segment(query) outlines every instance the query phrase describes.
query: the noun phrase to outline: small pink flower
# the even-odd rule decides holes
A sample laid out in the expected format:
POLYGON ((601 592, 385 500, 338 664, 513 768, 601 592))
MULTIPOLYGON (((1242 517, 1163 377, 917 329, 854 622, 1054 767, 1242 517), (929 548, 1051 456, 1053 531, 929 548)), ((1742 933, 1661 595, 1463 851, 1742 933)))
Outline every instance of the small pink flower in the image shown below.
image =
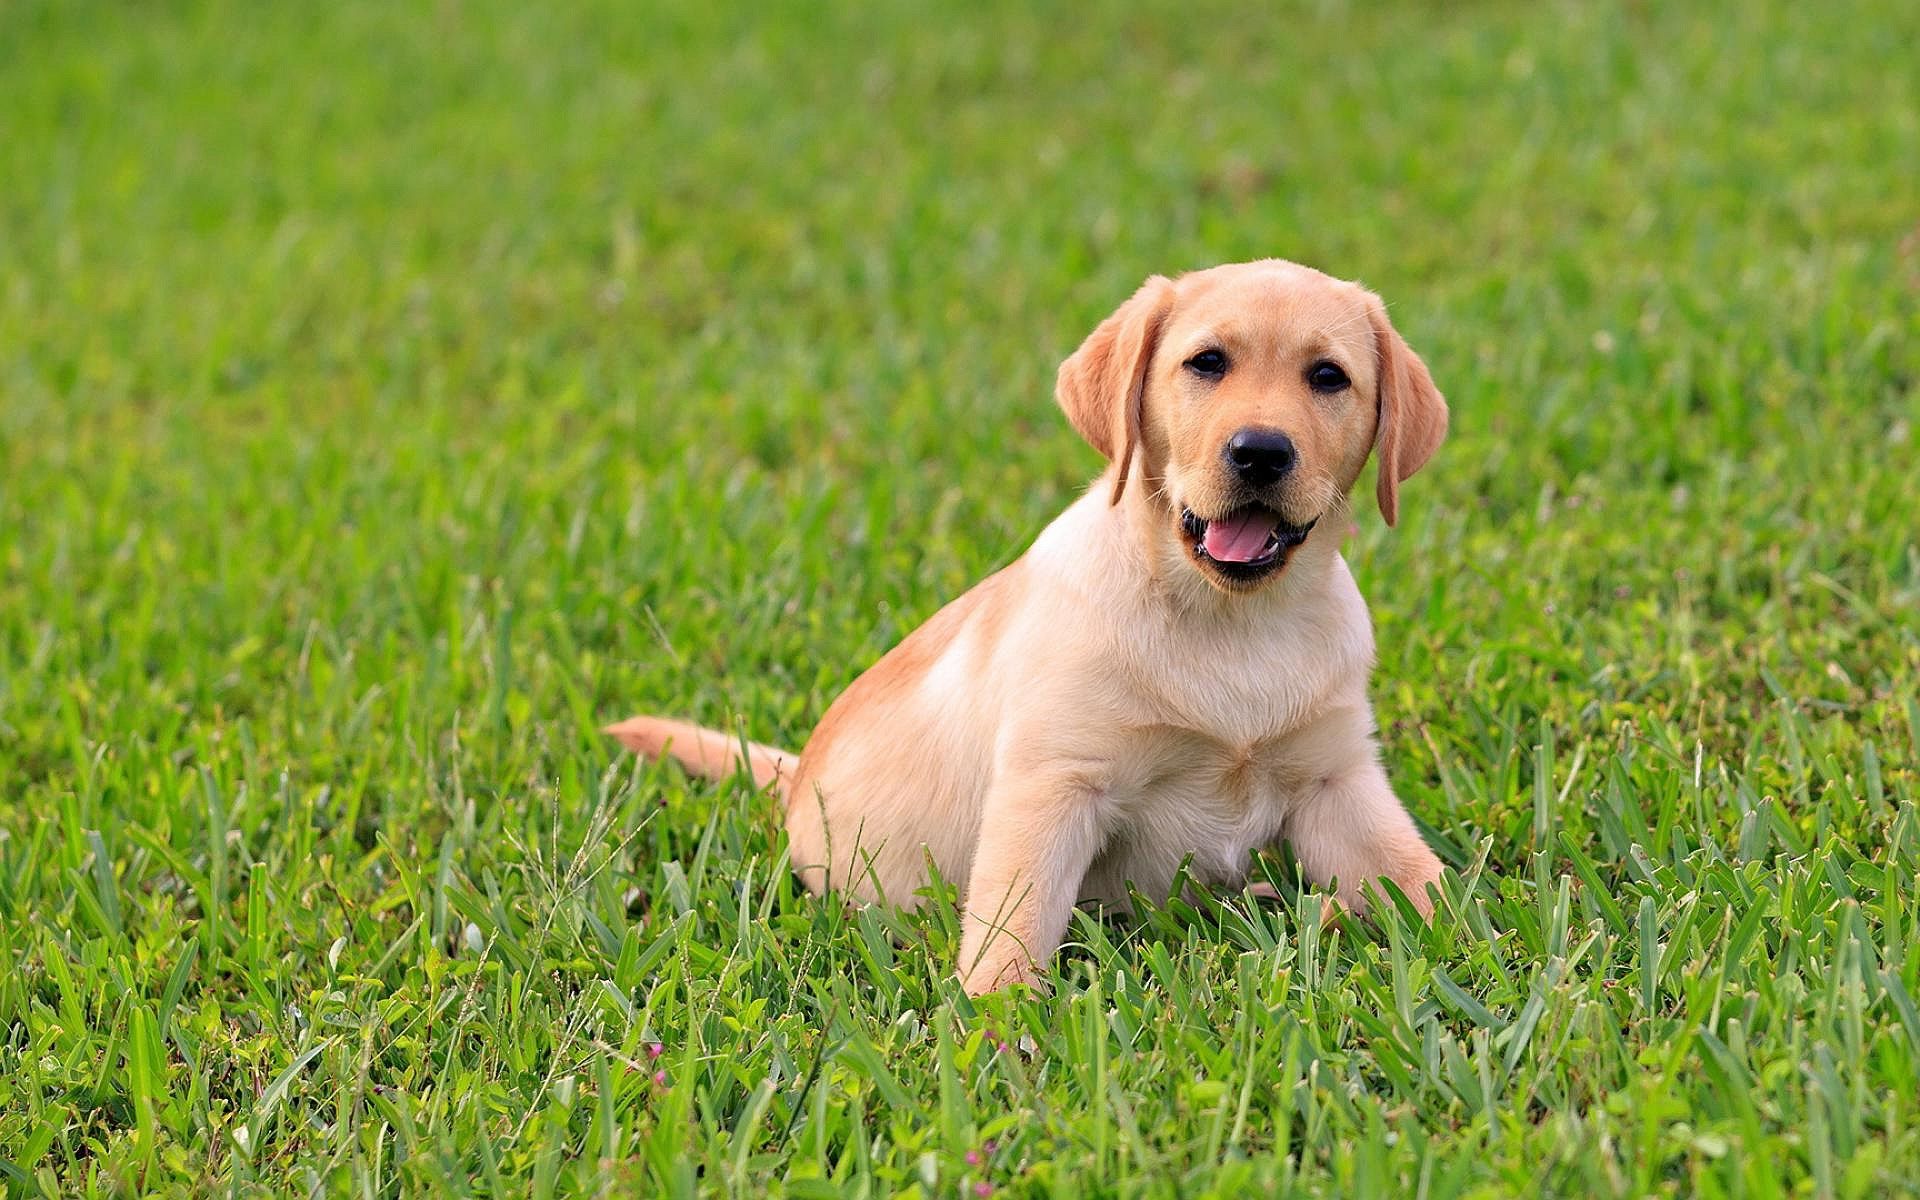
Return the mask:
POLYGON ((649 1060, 656 1060, 662 1056, 664 1052, 664 1044, 657 1042, 647 1044, 646 1050, 649 1060))
POLYGON ((977 1167, 981 1161, 981 1156, 979 1152, 974 1150, 970 1150, 964 1155, 964 1160, 968 1165, 977 1167))
POLYGON ((990 1139, 984 1143, 983 1152, 987 1155, 991 1155, 995 1152, 996 1146, 996 1142, 990 1139))
POLYGON ((993 1191, 993 1187, 990 1182, 981 1181, 974 1184, 974 1192, 977 1197, 986 1197, 991 1195, 993 1191))
POLYGON ((660 1070, 654 1074, 653 1079, 656 1086, 666 1086, 668 1081, 666 1071, 660 1070))

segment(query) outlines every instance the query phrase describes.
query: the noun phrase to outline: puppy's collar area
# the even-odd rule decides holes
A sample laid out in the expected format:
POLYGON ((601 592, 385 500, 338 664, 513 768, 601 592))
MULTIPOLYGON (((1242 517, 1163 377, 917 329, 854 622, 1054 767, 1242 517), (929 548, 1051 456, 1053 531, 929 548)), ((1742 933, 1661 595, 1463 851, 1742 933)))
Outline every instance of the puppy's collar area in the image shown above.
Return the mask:
POLYGON ((1215 519, 1202 518, 1183 505, 1180 526, 1190 542, 1193 555, 1229 580, 1236 582, 1253 582, 1282 567, 1292 550, 1304 542, 1319 518, 1297 525, 1287 522, 1274 510, 1258 504, 1243 506, 1215 519))

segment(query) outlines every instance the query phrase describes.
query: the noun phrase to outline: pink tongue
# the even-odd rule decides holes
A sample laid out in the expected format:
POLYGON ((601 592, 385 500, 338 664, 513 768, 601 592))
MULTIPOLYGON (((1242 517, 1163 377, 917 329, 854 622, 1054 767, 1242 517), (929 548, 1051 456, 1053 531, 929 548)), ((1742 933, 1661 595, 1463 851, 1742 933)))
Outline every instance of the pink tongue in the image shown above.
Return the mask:
POLYGON ((1259 556, 1277 525, 1277 516, 1257 509, 1250 509, 1223 519, 1208 522, 1203 539, 1203 546, 1208 556, 1220 562, 1248 562, 1259 556))

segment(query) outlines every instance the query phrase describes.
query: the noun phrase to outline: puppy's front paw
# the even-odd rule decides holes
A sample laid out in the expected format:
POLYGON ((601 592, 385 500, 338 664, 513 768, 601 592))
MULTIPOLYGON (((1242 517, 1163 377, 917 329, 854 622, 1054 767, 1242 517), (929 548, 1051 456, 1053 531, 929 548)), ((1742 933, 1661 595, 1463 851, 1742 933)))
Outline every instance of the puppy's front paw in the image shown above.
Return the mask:
POLYGON ((958 972, 964 990, 971 996, 980 996, 1016 985, 1038 986, 1041 976, 1040 970, 1024 953, 1013 947, 1006 953, 996 946, 991 946, 971 958, 963 955, 958 972))
POLYGON ((1430 857, 1410 870, 1395 871, 1362 888, 1349 888, 1343 885, 1322 903, 1322 925, 1338 924, 1345 916, 1365 917, 1378 906, 1392 907, 1392 902, 1384 885, 1388 879, 1403 893, 1423 920, 1431 921, 1441 889, 1442 865, 1430 857))
POLYGON ((1443 867, 1437 858, 1428 851, 1423 859, 1410 870, 1395 875, 1394 881, 1406 895, 1422 918, 1431 921, 1438 898, 1443 894, 1441 883, 1443 867))

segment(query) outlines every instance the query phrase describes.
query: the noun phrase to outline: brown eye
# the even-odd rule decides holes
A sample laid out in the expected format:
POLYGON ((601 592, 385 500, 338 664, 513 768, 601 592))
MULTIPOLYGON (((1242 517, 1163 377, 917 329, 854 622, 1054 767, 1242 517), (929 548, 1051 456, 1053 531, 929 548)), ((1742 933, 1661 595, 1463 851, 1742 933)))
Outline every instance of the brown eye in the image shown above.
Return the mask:
POLYGON ((1191 370, 1201 375, 1216 378, 1225 374, 1228 367, 1228 360, 1222 352, 1216 349, 1207 349, 1196 354, 1186 361, 1185 365, 1191 370))
POLYGON ((1350 387, 1350 380, 1344 371, 1337 365, 1329 361, 1320 361, 1311 366, 1306 373, 1307 382, 1314 391, 1322 393, 1334 393, 1350 387))

